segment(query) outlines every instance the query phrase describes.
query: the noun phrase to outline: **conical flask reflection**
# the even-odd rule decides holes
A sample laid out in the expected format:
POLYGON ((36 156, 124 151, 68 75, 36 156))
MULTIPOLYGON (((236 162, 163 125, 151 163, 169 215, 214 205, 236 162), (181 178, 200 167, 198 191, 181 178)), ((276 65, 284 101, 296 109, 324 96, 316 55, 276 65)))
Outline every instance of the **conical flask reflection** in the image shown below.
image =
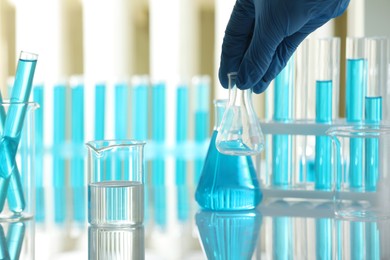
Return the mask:
POLYGON ((228 73, 229 81, 229 102, 218 130, 218 135, 216 139, 216 147, 221 153, 233 155, 252 155, 260 153, 264 146, 264 139, 260 124, 253 107, 252 100, 252 90, 250 89, 242 90, 238 89, 235 83, 236 81, 236 73, 228 73))
POLYGON ((247 259, 251 259, 257 244, 261 226, 262 218, 260 213, 254 209, 250 211, 231 212, 205 211, 201 211, 196 214, 196 221, 202 246, 205 254, 207 255, 207 259, 224 260, 247 259))
POLYGON ((195 198, 201 208, 211 210, 248 210, 253 209, 262 201, 262 194, 254 165, 250 156, 233 156, 220 153, 216 148, 215 142, 218 132, 216 128, 221 119, 226 106, 226 100, 217 100, 214 102, 216 114, 216 119, 214 129, 205 161, 196 191, 195 198))

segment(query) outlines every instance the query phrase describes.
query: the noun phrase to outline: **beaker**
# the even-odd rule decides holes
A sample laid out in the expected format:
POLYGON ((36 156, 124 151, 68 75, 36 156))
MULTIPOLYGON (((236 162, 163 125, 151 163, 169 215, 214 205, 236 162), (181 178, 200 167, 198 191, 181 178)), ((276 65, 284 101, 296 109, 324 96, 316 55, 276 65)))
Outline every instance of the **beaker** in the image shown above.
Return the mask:
POLYGON ((262 201, 262 195, 255 168, 251 156, 235 156, 220 153, 216 147, 216 139, 218 132, 217 128, 221 121, 228 100, 214 100, 215 112, 215 121, 214 128, 209 146, 195 195, 196 202, 204 209, 215 210, 238 210, 253 209, 262 201))
POLYGON ((260 124, 252 103, 252 89, 241 90, 236 85, 236 81, 237 73, 228 73, 229 83, 229 100, 221 122, 216 140, 216 146, 219 152, 231 155, 254 155, 260 153, 264 146, 264 139, 260 124))
POLYGON ((2 242, 0 242, 1 255, 5 257, 4 259, 34 259, 34 234, 35 230, 34 226, 35 204, 35 142, 34 113, 38 106, 36 103, 10 102, 6 100, 0 103, 0 132, 1 136, 0 147, 0 224, 4 231, 4 235, 0 234, 6 243, 4 248, 2 242), (22 113, 25 113, 24 118, 20 118, 19 126, 12 129, 18 129, 17 134, 13 137, 7 136, 4 130, 5 120, 8 116, 10 121, 17 122, 16 117, 22 113), (10 113, 10 111, 17 111, 20 113, 10 113))
POLYGON ((389 159, 390 151, 390 125, 362 125, 360 126, 348 126, 331 128, 327 133, 332 138, 333 150, 333 170, 335 173, 335 180, 334 207, 336 216, 343 218, 355 220, 373 220, 385 218, 390 218, 390 175, 389 177, 390 163, 389 159), (361 154, 363 159, 360 168, 356 170, 356 153, 361 154), (361 143, 361 149, 351 146, 355 141, 361 143), (360 180, 358 186, 352 180, 360 180), (372 147, 372 143, 378 144, 372 147))
MULTIPOLYGON (((129 255, 129 250, 133 252, 144 252, 144 248, 136 248, 130 249, 133 239, 143 239, 144 199, 144 162, 143 153, 145 142, 133 140, 103 140, 101 141, 92 141, 87 143, 88 151, 88 221, 90 225, 89 230, 89 259, 128 259, 129 255), (136 235, 140 233, 141 231, 142 235, 136 235)), ((132 254, 131 259, 143 259, 143 253, 132 254)), ((140 243, 133 243, 134 246, 141 245, 140 243)))

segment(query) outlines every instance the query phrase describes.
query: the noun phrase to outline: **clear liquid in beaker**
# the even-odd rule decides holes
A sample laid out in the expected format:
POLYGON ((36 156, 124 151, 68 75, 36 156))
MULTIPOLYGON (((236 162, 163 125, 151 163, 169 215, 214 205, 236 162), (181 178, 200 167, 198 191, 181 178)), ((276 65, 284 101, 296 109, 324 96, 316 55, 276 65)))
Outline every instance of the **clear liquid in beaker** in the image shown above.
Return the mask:
POLYGON ((143 223, 144 205, 144 190, 142 183, 131 181, 104 181, 102 182, 92 183, 88 186, 89 220, 90 224, 96 224, 94 225, 104 224, 109 225, 111 224, 116 225, 120 224, 127 225, 138 225, 143 223))

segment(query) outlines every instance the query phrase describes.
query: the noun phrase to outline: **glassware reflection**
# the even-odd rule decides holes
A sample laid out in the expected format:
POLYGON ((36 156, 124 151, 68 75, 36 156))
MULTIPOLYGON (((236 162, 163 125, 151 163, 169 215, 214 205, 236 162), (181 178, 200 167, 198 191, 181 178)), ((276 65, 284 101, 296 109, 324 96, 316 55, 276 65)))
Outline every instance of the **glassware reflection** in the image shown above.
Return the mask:
POLYGON ((225 260, 234 259, 251 259, 255 249, 260 231, 262 219, 260 212, 256 210, 252 210, 248 211, 237 211, 233 212, 221 211, 201 211, 196 214, 196 223, 198 228, 200 241, 204 252, 208 259, 221 259, 225 260))

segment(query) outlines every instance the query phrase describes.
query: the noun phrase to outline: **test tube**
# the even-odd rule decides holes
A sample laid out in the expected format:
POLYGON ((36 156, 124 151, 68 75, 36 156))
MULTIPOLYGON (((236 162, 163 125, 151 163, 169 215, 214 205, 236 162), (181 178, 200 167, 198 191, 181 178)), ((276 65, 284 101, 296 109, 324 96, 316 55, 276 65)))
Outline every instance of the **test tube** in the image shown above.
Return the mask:
POLYGON ((366 240, 366 259, 380 259, 384 257, 381 255, 380 240, 380 236, 377 222, 366 222, 365 225, 366 223, 365 231, 366 237, 365 242, 366 240))
MULTIPOLYGON (((115 84, 115 139, 124 139, 128 138, 129 129, 128 124, 129 112, 128 101, 129 87, 128 82, 125 80, 115 84)), ((118 169, 113 172, 118 173, 122 172, 119 170, 122 166, 128 169, 129 165, 125 161, 120 158, 112 158, 115 166, 118 169)), ((116 179, 120 179, 122 176, 116 176, 116 179)), ((127 172, 129 171, 124 171, 127 172)))
POLYGON ((44 96, 43 84, 33 85, 33 98, 34 102, 38 103, 40 107, 35 113, 35 131, 36 153, 36 163, 35 161, 36 168, 35 172, 36 180, 35 178, 36 188, 36 199, 35 218, 36 222, 43 222, 45 219, 45 209, 44 182, 43 184, 44 179, 43 172, 44 172, 43 163, 44 147, 43 138, 44 134, 43 129, 43 121, 44 101, 43 94, 44 96))
POLYGON ((84 147, 84 84, 81 77, 75 76, 70 79, 71 93, 71 129, 73 150, 71 162, 71 176, 70 180, 73 194, 72 203, 73 220, 79 223, 83 223, 85 220, 85 201, 84 182, 85 184, 84 175, 84 153, 83 155, 84 147))
MULTIPOLYGON (((388 42, 386 38, 368 38, 366 41, 367 68, 367 90, 365 98, 365 121, 369 124, 379 124, 382 119, 382 91, 387 85, 387 75, 388 59, 387 54, 388 42)), ((374 138, 367 138, 365 141, 365 172, 364 177, 366 190, 375 191, 376 189, 379 176, 379 140, 374 138)))
MULTIPOLYGON (((278 216, 273 218, 272 217, 273 239, 273 259, 293 259, 293 250, 294 246, 293 241, 294 243, 293 236, 293 227, 292 218, 287 216, 278 216)), ((287 202, 281 201, 277 201, 273 204, 280 204, 277 206, 288 206, 287 202)))
MULTIPOLYGON (((153 171, 152 182, 154 191, 154 203, 155 221, 158 226, 165 227, 167 220, 166 189, 165 191, 165 163, 163 155, 164 151, 160 151, 152 161, 152 173, 153 171)), ((152 139, 160 149, 165 143, 165 114, 166 104, 165 106, 166 98, 166 84, 160 81, 154 83, 152 89, 152 139)))
MULTIPOLYGON (((148 130, 149 110, 148 106, 149 84, 149 79, 147 75, 142 75, 140 76, 133 76, 131 84, 132 84, 132 122, 132 128, 133 138, 139 140, 148 140, 148 130)), ((144 186, 145 208, 144 215, 145 223, 149 220, 149 186, 147 181, 145 181, 144 186)), ((147 168, 145 168, 145 176, 148 176, 147 168)))
MULTIPOLYGON (((332 259, 332 255, 334 247, 333 244, 333 236, 332 236, 334 228, 333 227, 333 223, 334 223, 332 218, 326 218, 322 217, 315 220, 316 226, 316 253, 317 259, 332 259)), ((320 205, 316 208, 322 210, 326 209, 327 210, 332 210, 333 203, 325 203, 320 205)))
POLYGON ((25 116, 27 109, 27 104, 22 104, 29 101, 36 64, 38 55, 22 51, 20 55, 15 77, 14 85, 12 89, 10 101, 14 103, 10 105, 4 124, 4 129, 2 142, 2 146, 4 146, 4 155, 2 163, 4 166, 3 171, 1 171, 1 177, 6 178, 10 177, 8 192, 8 205, 11 210, 19 213, 25 209, 25 201, 20 176, 15 160, 16 151, 19 144, 21 132, 23 127, 25 116))
POLYGON ((187 161, 183 156, 185 145, 188 140, 188 115, 189 107, 188 109, 189 99, 188 86, 185 84, 179 84, 177 91, 176 124, 176 141, 178 150, 176 162, 176 175, 177 197, 177 201, 178 220, 183 222, 189 219, 189 188, 187 184, 187 161))
MULTIPOLYGON (((293 119, 293 103, 294 83, 293 79, 294 65, 294 56, 291 57, 286 66, 279 74, 274 81, 274 120, 280 122, 287 122, 293 119)), ((273 135, 272 140, 272 154, 273 152, 272 161, 272 184, 275 186, 286 186, 291 184, 292 176, 292 137, 288 135, 273 135)))
POLYGON ((206 150, 201 152, 201 148, 207 141, 209 137, 210 119, 209 115, 210 89, 210 77, 206 75, 201 75, 193 78, 193 85, 195 93, 195 109, 194 107, 195 115, 195 142, 200 152, 196 157, 194 164, 194 180, 195 186, 197 185, 200 177, 204 162, 204 159, 206 155, 206 150))
MULTIPOLYGON (((365 46, 365 38, 347 38, 346 55, 347 60, 346 63, 346 119, 348 123, 361 123, 363 119, 363 112, 364 96, 366 91, 367 73, 367 61, 365 57, 364 44, 365 46)), ((363 168, 363 140, 359 138, 352 138, 350 142, 350 149, 349 180, 351 188, 362 188, 363 182, 363 176, 362 172, 363 168)))
POLYGON ((95 130, 94 137, 95 135, 95 140, 104 140, 105 136, 105 103, 106 87, 105 83, 97 83, 95 86, 95 130))
MULTIPOLYGON (((318 39, 316 42, 317 46, 317 55, 316 84, 316 123, 323 124, 330 124, 332 121, 333 95, 332 93, 335 89, 335 78, 334 74, 338 72, 338 59, 340 52, 340 43, 339 38, 329 38, 325 39, 318 39)), ((326 136, 316 136, 315 155, 315 188, 321 190, 331 190, 333 181, 332 174, 332 164, 331 157, 332 146, 330 138, 326 136)))
MULTIPOLYGON (((9 178, 5 178, 1 177, 0 180, 0 212, 3 210, 5 202, 7 196, 7 192, 9 185, 9 178)), ((6 116, 6 113, 4 108, 2 104, 0 107, 0 135, 3 135, 4 129, 3 129, 6 116)), ((0 93, 0 103, 3 103, 1 92, 0 93)))
POLYGON ((53 164, 53 177, 54 199, 54 217, 55 223, 61 224, 65 221, 66 215, 66 185, 65 164, 65 160, 63 152, 63 148, 65 144, 66 138, 66 98, 67 86, 63 83, 58 83, 54 85, 53 94, 53 164))

